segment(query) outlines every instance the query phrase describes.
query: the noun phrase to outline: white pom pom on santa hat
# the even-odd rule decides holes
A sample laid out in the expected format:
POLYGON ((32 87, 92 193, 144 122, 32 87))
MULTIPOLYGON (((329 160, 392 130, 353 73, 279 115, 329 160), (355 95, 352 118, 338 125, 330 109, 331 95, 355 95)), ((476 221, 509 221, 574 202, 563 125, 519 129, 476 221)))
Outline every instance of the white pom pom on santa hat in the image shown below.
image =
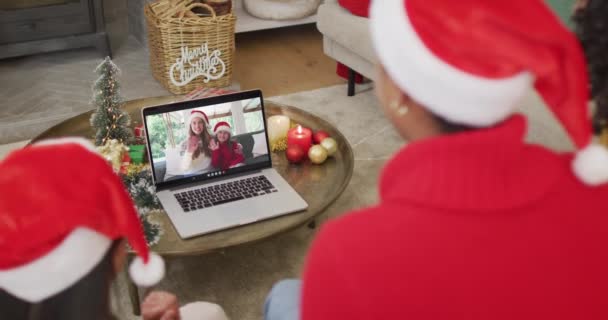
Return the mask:
POLYGON ((144 263, 143 259, 139 256, 135 258, 129 267, 129 274, 134 283, 139 286, 146 287, 150 287, 156 284, 161 281, 164 277, 165 273, 165 267, 163 259, 158 255, 151 252, 147 263, 144 263))
POLYGON ((591 186, 597 186, 608 182, 608 149, 600 145, 595 144, 591 144, 576 153, 575 158, 572 164, 573 170, 576 176, 584 183, 591 186))

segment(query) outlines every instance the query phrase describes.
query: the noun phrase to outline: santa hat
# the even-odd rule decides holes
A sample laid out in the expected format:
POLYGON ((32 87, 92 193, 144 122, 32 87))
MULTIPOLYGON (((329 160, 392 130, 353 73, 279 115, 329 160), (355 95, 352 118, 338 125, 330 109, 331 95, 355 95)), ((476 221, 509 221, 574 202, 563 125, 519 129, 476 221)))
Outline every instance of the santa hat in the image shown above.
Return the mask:
POLYGON ((192 110, 191 112, 188 120, 188 124, 190 124, 191 123, 193 119, 198 118, 202 119, 205 123, 207 126, 209 123, 209 121, 207 116, 203 111, 197 110, 192 110))
POLYGON ((114 239, 126 238, 137 255, 129 269, 132 280, 140 286, 152 286, 164 277, 164 261, 157 255, 149 252, 135 207, 118 176, 100 155, 95 152, 95 147, 85 139, 70 138, 42 142, 11 153, 0 165, 0 253, 0 288, 20 299, 33 303, 40 302, 69 288, 90 272, 104 258, 114 239))
POLYGON ((478 127, 493 126, 515 113, 519 101, 533 85, 563 125, 579 149, 572 165, 577 177, 588 185, 597 185, 608 182, 608 151, 600 146, 591 144, 592 134, 587 105, 589 99, 587 70, 583 52, 576 37, 564 27, 542 0, 520 0, 498 1, 476 0, 376 0, 372 3, 370 24, 373 43, 377 54, 387 73, 396 84, 413 99, 435 114, 455 123, 478 127))
POLYGON ((214 133, 216 134, 221 131, 224 131, 230 134, 231 134, 231 128, 228 122, 222 121, 216 124, 214 128, 214 133))

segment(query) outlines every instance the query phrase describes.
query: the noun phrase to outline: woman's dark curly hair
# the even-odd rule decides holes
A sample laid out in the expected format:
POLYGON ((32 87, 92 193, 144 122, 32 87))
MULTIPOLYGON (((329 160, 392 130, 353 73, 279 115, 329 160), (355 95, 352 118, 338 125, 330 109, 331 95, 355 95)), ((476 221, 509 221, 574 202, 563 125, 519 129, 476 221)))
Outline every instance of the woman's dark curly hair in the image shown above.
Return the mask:
POLYGON ((591 97, 595 101, 597 109, 593 121, 595 131, 598 132, 604 128, 608 128, 608 17, 608 1, 604 0, 588 0, 586 5, 580 8, 574 13, 573 18, 575 25, 575 31, 584 49, 587 59, 591 85, 591 97))

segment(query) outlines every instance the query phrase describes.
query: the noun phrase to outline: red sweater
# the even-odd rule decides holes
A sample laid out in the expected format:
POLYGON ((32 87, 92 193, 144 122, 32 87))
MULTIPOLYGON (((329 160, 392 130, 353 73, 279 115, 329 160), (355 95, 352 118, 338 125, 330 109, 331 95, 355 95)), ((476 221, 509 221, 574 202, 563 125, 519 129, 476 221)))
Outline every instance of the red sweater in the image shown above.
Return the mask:
POLYGON ((323 226, 310 251, 304 273, 302 320, 450 319, 509 319, 608 319, 608 186, 592 188, 582 184, 571 174, 571 155, 560 155, 538 146, 524 144, 525 122, 519 115, 496 127, 432 139, 411 144, 399 152, 385 167, 380 184, 381 201, 378 206, 351 213, 323 226))
POLYGON ((213 151, 212 152, 212 166, 224 170, 245 161, 243 154, 239 150, 237 142, 232 141, 228 141, 224 143, 219 143, 219 148, 213 151))

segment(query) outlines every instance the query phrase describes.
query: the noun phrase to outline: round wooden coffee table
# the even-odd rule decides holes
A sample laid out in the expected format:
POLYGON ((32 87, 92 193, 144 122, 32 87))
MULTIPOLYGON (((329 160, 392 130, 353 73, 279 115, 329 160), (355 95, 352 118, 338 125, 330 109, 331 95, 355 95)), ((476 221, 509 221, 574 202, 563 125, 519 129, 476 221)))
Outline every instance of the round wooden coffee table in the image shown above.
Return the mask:
MULTIPOLYGON (((309 163, 297 165, 288 164, 284 153, 272 153, 273 166, 307 202, 309 207, 304 211, 185 240, 180 238, 164 211, 153 213, 153 219, 163 225, 164 233, 159 242, 150 248, 163 256, 174 256, 197 255, 237 245, 258 241, 296 228, 306 224, 314 225, 314 218, 323 212, 343 192, 350 180, 354 166, 353 152, 345 137, 330 123, 303 110, 265 100, 266 117, 281 114, 286 115, 294 121, 314 130, 324 130, 337 140, 339 148, 334 157, 328 159, 323 165, 313 165, 309 163)), ((32 141, 65 136, 79 136, 91 138, 95 135, 89 121, 92 111, 90 111, 66 120, 39 135, 32 141)), ((134 100, 126 102, 124 108, 131 116, 132 124, 141 124, 141 108, 180 101, 181 96, 166 96, 134 100)), ((131 285, 130 291, 135 313, 139 315, 139 299, 136 288, 131 285)))

